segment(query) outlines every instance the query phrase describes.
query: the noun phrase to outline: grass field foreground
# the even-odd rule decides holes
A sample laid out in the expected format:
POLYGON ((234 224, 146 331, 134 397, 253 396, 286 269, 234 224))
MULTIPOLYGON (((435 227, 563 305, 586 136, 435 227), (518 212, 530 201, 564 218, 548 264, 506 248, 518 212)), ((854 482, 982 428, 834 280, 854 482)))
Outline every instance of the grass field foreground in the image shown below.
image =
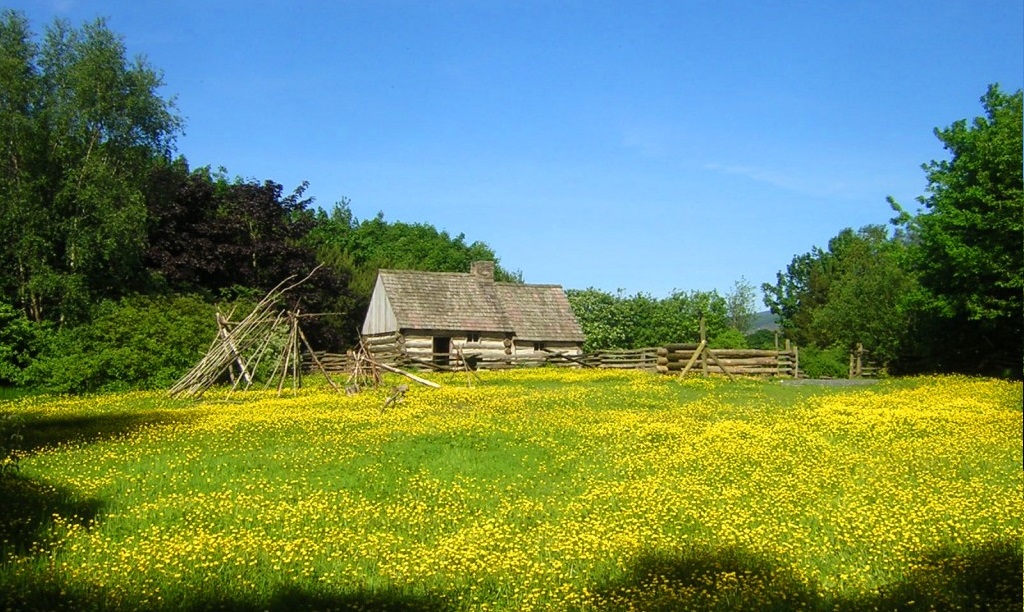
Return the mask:
POLYGON ((0 479, 0 607, 18 609, 395 609, 448 610, 905 609, 1020 609, 1022 594, 1022 396, 1020 383, 950 377, 896 380, 856 389, 788 387, 769 381, 678 380, 644 373, 540 370, 482 374, 470 389, 463 375, 438 376, 442 390, 413 386, 404 402, 382 414, 385 389, 347 397, 314 387, 280 399, 268 392, 184 402, 145 392, 77 398, 27 397, 0 403, 22 423, 25 447, 19 469, 0 479))

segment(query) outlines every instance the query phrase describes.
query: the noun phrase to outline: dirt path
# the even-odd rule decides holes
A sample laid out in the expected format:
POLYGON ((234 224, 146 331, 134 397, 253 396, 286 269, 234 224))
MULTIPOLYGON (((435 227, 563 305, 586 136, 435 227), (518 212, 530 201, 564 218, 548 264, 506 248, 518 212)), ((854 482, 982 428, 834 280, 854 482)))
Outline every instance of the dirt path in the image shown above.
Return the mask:
POLYGON ((798 386, 803 385, 820 386, 841 387, 867 386, 879 383, 877 379, 785 379, 780 382, 788 386, 798 386))

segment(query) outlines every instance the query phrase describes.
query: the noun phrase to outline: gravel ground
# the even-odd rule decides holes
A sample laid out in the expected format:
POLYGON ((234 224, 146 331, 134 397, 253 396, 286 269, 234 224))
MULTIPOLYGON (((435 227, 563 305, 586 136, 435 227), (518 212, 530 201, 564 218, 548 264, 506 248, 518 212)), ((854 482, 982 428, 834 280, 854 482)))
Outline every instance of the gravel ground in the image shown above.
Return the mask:
POLYGON ((802 385, 839 387, 868 386, 878 383, 878 379, 783 379, 780 384, 790 386, 802 385))

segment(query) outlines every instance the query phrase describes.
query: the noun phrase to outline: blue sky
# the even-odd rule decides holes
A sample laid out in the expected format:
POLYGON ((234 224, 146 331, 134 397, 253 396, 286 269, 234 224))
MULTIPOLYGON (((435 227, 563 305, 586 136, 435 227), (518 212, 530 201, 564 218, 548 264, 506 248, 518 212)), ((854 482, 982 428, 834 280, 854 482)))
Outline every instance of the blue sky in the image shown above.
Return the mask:
POLYGON ((932 129, 981 114, 979 99, 991 82, 1015 92, 1024 80, 1024 4, 1018 0, 809 1, 805 2, 703 1, 340 1, 6 0, 2 6, 24 12, 39 33, 58 16, 77 25, 101 16, 122 36, 131 55, 141 54, 165 75, 164 95, 174 96, 187 127, 176 148, 194 166, 226 167, 230 175, 280 182, 289 192, 305 180, 321 208, 348 197, 356 217, 421 222, 491 245, 506 268, 521 270, 526 281, 666 295, 674 289, 729 290, 740 277, 756 285, 773 279, 796 255, 822 245, 843 228, 887 222, 892 214, 884 198, 889 194, 913 208, 926 185, 921 163, 946 156, 932 129))

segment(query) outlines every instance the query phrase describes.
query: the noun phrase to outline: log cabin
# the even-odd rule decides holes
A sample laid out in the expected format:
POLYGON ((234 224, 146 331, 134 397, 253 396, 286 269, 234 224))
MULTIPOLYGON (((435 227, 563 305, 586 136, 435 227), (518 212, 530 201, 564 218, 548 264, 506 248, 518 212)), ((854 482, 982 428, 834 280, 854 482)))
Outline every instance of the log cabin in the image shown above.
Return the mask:
POLYGON ((393 362, 410 359, 443 367, 450 365, 462 354, 471 365, 514 361, 527 357, 557 354, 573 356, 582 354, 584 336, 561 286, 545 284, 520 284, 494 281, 494 261, 473 262, 470 273, 446 273, 404 270, 379 270, 361 333, 371 352, 382 361, 393 362))

